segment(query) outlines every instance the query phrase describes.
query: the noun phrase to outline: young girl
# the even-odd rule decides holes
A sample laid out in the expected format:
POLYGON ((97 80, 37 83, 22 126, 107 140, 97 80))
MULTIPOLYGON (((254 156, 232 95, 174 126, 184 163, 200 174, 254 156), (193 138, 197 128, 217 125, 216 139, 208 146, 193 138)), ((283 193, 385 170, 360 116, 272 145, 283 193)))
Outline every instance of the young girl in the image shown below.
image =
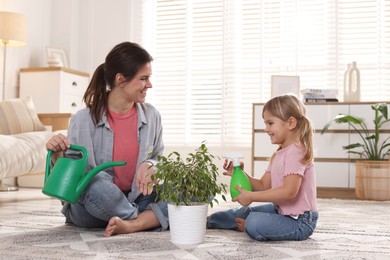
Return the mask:
MULTIPOLYGON (((238 202, 244 207, 214 213, 208 219, 207 228, 230 229, 244 231, 252 238, 260 241, 269 240, 305 240, 313 233, 317 223, 318 215, 316 200, 316 188, 315 173, 313 161, 313 130, 310 122, 306 115, 306 109, 303 103, 294 95, 282 95, 269 100, 264 106, 262 114, 265 124, 265 130, 270 137, 272 143, 280 146, 272 156, 269 164, 263 176, 259 179, 248 176, 254 191, 250 192, 235 186, 241 193, 231 201, 238 202), (272 202, 268 204, 263 204, 255 206, 248 206, 253 202, 272 202)), ((231 175, 233 171, 232 162, 224 161, 224 175, 231 175)))

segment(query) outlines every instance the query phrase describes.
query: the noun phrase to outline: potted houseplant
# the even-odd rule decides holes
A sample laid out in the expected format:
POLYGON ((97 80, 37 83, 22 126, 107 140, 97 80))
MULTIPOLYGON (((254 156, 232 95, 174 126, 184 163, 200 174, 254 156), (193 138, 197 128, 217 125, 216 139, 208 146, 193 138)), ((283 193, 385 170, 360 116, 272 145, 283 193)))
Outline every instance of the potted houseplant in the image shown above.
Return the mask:
POLYGON ((160 183, 155 187, 160 200, 168 202, 168 213, 170 221, 171 242, 178 245, 188 245, 199 244, 203 242, 205 237, 207 216, 208 204, 213 208, 213 202, 218 202, 214 195, 222 194, 222 199, 226 201, 225 192, 226 194, 226 185, 222 183, 217 183, 218 171, 218 167, 212 162, 215 158, 208 150, 204 141, 194 153, 190 153, 184 158, 176 151, 172 152, 167 156, 158 156, 158 162, 156 166, 156 174, 152 177, 160 183))
POLYGON ((327 131, 332 123, 341 124, 347 123, 359 135, 361 142, 347 145, 342 147, 349 153, 358 155, 360 157, 356 161, 356 168, 355 191, 357 198, 361 199, 384 200, 390 200, 390 163, 388 159, 390 148, 389 137, 382 140, 381 137, 381 132, 383 125, 389 122, 387 105, 385 103, 381 103, 370 106, 374 112, 374 130, 369 130, 363 118, 351 115, 343 114, 338 115, 324 126, 322 130, 322 134, 327 131))

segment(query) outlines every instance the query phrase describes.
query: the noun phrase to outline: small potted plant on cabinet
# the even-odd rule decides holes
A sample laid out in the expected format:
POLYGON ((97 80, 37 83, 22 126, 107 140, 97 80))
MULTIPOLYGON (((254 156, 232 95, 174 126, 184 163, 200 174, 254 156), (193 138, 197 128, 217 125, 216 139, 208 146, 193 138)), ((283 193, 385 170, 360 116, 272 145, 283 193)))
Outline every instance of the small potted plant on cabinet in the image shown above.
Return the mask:
POLYGON ((385 123, 389 122, 387 104, 381 103, 370 106, 374 112, 374 129, 370 130, 368 129, 364 119, 352 115, 342 114, 337 115, 334 119, 329 122, 323 127, 322 132, 323 133, 327 132, 332 123, 341 124, 347 124, 359 135, 361 142, 347 145, 342 147, 350 154, 357 154, 360 158, 356 160, 356 167, 355 190, 356 196, 360 199, 383 200, 390 200, 390 163, 388 158, 390 151, 390 137, 384 138, 381 135, 381 130, 385 123))
POLYGON ((175 151, 166 156, 159 156, 156 168, 156 174, 152 177, 160 182, 156 187, 160 200, 168 202, 168 211, 170 226, 171 238, 171 242, 178 245, 191 245, 203 243, 205 237, 208 206, 209 203, 212 208, 214 203, 219 201, 214 197, 218 194, 222 194, 222 198, 226 201, 226 185, 222 183, 217 183, 218 171, 218 167, 212 162, 215 158, 208 150, 204 141, 194 153, 189 153, 187 157, 183 158, 179 153, 175 151))

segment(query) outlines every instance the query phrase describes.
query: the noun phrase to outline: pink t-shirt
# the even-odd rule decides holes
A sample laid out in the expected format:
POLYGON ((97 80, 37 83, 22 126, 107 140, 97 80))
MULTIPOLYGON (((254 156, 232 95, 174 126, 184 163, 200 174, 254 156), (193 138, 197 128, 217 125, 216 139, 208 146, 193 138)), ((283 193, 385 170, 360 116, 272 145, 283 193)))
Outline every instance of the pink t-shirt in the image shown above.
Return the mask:
POLYGON ((293 201, 284 202, 277 205, 279 214, 286 215, 297 215, 302 214, 306 211, 317 211, 316 194, 316 180, 314 163, 304 164, 300 162, 304 155, 303 148, 295 144, 293 144, 276 152, 266 171, 271 171, 271 184, 272 188, 283 186, 284 177, 285 177, 291 174, 296 174, 302 176, 301 186, 297 196, 293 201))
POLYGON ((113 161, 126 161, 126 166, 114 167, 114 183, 123 191, 127 191, 131 189, 131 185, 133 181, 136 170, 139 151, 137 123, 138 119, 136 106, 134 106, 127 114, 120 114, 110 111, 111 117, 108 117, 108 121, 114 133, 113 161))

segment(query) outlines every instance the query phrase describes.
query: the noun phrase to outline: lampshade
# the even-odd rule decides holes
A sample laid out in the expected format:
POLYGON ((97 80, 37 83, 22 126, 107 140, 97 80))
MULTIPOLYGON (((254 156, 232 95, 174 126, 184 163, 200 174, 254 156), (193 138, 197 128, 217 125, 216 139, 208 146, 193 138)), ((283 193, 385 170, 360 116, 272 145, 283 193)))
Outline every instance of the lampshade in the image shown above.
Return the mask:
POLYGON ((20 14, 8 12, 0 12, 0 44, 10 46, 22 46, 26 44, 27 32, 26 17, 20 14))

